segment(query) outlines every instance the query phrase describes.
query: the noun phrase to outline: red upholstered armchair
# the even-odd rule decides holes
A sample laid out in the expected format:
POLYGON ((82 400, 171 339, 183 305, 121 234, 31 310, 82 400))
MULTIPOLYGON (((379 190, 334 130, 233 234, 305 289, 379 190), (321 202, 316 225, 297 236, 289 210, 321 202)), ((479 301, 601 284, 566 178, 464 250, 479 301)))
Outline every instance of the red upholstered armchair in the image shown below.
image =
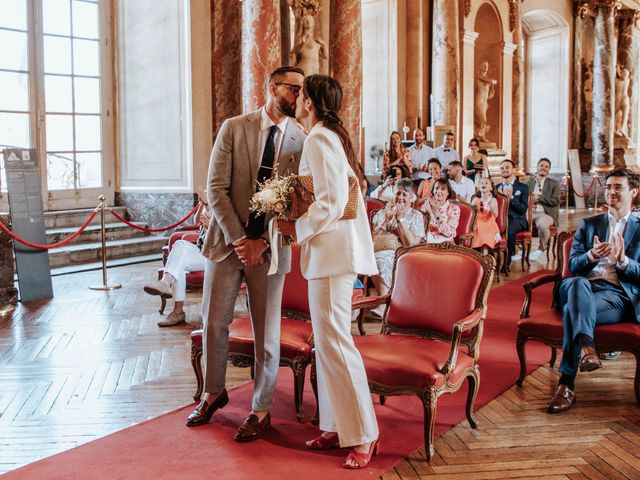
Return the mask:
MULTIPOLYGON (((312 331, 311 324, 308 320, 310 316, 308 301, 308 293, 307 282, 302 275, 300 268, 300 247, 296 243, 292 247, 291 272, 286 275, 283 292, 280 349, 280 366, 290 367, 294 375, 294 395, 297 420, 303 422, 302 400, 306 369, 312 359, 312 331)), ((251 321, 248 315, 236 317, 229 326, 229 360, 236 367, 251 367, 253 377, 254 353, 254 340, 251 321)), ((203 353, 203 329, 191 332, 192 348, 192 363, 197 381, 197 390, 193 398, 199 400, 203 387, 203 374, 201 360, 203 353)))
POLYGON ((378 210, 385 208, 385 202, 379 199, 368 197, 366 200, 366 207, 368 218, 371 219, 374 213, 378 210))
POLYGON ((500 275, 502 267, 506 262, 507 254, 508 219, 509 203, 509 198, 504 194, 500 192, 496 192, 496 197, 498 208, 498 213, 496 220, 501 238, 499 242, 497 242, 492 252, 496 260, 496 280, 500 282, 500 275))
POLYGON ((529 259, 532 241, 533 221, 533 210, 532 193, 529 191, 528 198, 528 206, 526 214, 526 219, 528 226, 528 230, 517 232, 515 236, 516 237, 515 241, 516 245, 520 245, 521 249, 521 267, 524 272, 525 260, 530 269, 530 259, 529 259))
POLYGON ((455 238, 454 239, 454 244, 471 247, 474 235, 475 227, 477 219, 477 208, 466 202, 457 200, 454 200, 450 202, 458 205, 460 209, 460 216, 455 238))
POLYGON ((472 412, 480 381, 478 361, 483 322, 486 314, 486 304, 495 264, 494 258, 450 243, 399 248, 396 253, 392 284, 389 294, 381 297, 367 297, 367 307, 387 304, 381 334, 353 337, 362 356, 372 392, 381 395, 382 403, 385 396, 402 395, 416 395, 422 400, 424 412, 424 436, 426 455, 429 461, 434 453, 433 437, 437 402, 439 396, 459 390, 466 379, 468 383, 466 410, 467 419, 473 428, 478 426, 472 412))
MULTIPOLYGON (((516 385, 522 385, 526 372, 526 364, 525 345, 527 341, 532 340, 543 342, 551 347, 550 367, 554 366, 556 358, 556 348, 562 348, 564 328, 561 313, 557 311, 555 301, 560 283, 563 279, 571 276, 568 266, 568 260, 573 240, 573 233, 561 232, 558 236, 558 245, 557 252, 558 266, 553 274, 542 274, 523 284, 525 292, 525 299, 518 324, 518 332, 516 345, 520 364, 520 374, 516 385), (531 314, 530 309, 533 290, 538 287, 553 282, 553 300, 550 307, 531 314)), ((599 353, 604 353, 618 351, 625 351, 633 353, 636 359, 636 367, 634 385, 636 400, 640 406, 640 324, 634 322, 595 326, 594 342, 599 353)))

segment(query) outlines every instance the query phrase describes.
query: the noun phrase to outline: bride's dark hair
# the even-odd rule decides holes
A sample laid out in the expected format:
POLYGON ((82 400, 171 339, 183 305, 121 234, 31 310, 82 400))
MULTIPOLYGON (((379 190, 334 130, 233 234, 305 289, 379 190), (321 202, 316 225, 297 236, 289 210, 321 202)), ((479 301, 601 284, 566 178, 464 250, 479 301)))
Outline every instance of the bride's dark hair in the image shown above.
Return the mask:
POLYGON ((337 134, 340 139, 346 154, 349 164, 361 182, 364 177, 364 172, 362 166, 358 160, 349 135, 338 115, 340 109, 343 96, 342 89, 338 81, 331 77, 326 75, 311 75, 305 78, 303 86, 303 93, 305 98, 309 98, 313 102, 317 118, 322 121, 324 126, 337 134))

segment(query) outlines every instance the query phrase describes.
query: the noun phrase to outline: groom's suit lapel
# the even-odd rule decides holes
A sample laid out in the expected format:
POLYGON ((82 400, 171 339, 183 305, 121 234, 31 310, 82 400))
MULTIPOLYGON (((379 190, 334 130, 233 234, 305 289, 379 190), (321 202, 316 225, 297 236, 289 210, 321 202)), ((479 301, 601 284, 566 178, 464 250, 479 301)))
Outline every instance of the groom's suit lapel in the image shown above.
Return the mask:
POLYGON ((260 167, 261 159, 259 152, 260 126, 260 109, 246 118, 246 121, 243 126, 247 152, 247 160, 249 164, 249 172, 251 184, 254 187, 258 171, 260 167))
POLYGON ((608 236, 609 218, 608 214, 604 214, 601 218, 596 227, 596 234, 600 242, 604 242, 608 241, 608 236))

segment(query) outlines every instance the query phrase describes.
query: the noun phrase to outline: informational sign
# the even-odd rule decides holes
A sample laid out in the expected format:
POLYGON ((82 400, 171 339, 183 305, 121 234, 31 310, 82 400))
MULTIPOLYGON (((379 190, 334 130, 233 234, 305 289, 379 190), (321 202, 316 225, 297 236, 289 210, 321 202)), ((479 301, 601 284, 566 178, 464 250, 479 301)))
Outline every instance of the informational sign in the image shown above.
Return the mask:
MULTIPOLYGON (((3 149, 3 155, 7 180, 7 185, 12 227, 14 234, 30 242, 38 244, 46 244, 46 238, 40 182, 40 170, 35 149, 3 149)), ((29 247, 15 240, 14 247, 18 280, 19 295, 22 302, 53 297, 48 251, 29 247)))
POLYGON ((583 188, 581 167, 580 162, 579 151, 575 149, 569 149, 568 154, 569 168, 572 181, 572 185, 574 193, 574 198, 576 209, 585 209, 585 200, 583 197, 584 193, 583 188))

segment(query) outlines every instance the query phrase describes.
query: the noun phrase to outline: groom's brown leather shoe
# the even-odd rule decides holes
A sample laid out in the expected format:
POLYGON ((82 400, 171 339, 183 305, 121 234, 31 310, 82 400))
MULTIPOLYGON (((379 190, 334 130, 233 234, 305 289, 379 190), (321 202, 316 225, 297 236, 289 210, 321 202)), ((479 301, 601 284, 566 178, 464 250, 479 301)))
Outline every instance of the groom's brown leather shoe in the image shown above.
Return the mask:
POLYGON ((229 400, 226 389, 224 389, 210 405, 205 400, 201 400, 199 404, 188 417, 186 424, 188 426, 196 426, 203 425, 209 422, 215 411, 225 406, 229 400))
POLYGON ((238 442, 249 442, 261 438, 266 430, 270 427, 270 413, 268 412, 261 422, 255 414, 249 415, 237 431, 234 438, 238 442))
POLYGON ((579 370, 582 372, 588 372, 593 371, 602 367, 602 364, 598 356, 597 352, 594 347, 588 346, 584 346, 581 350, 579 366, 579 370))
POLYGON ((547 410, 548 413, 558 413, 563 412, 567 410, 574 404, 576 399, 575 392, 567 386, 563 384, 558 385, 558 386, 555 394, 548 405, 547 410))

